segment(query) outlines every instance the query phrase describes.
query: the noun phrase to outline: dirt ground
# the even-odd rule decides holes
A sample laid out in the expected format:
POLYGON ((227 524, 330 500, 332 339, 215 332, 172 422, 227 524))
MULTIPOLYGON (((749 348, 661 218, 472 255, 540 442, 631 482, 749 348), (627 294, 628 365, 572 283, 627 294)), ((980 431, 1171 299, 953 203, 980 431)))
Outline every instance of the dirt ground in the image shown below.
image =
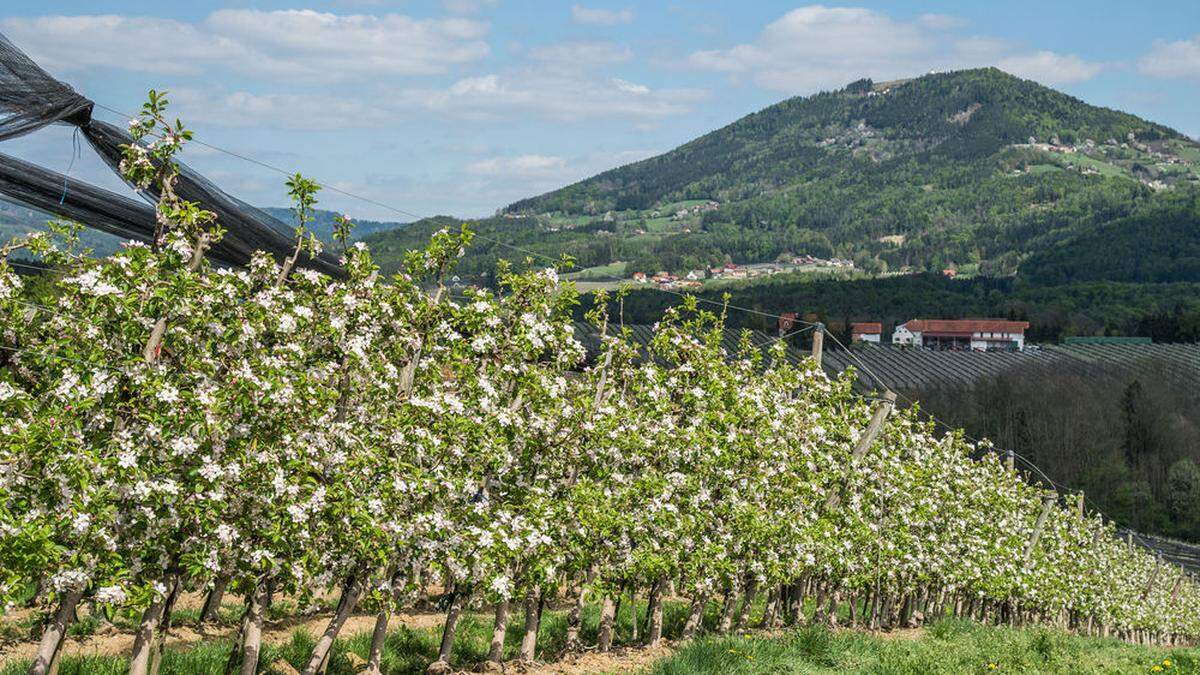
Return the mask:
POLYGON ((506 668, 506 672, 525 673, 536 675, 581 675, 601 673, 612 673, 638 671, 647 668, 654 662, 673 653, 674 647, 669 645, 664 641, 663 645, 655 649, 641 648, 615 650, 608 653, 592 652, 568 656, 563 660, 555 663, 539 664, 523 670, 506 668))
MULTIPOLYGON (((561 661, 528 665, 515 662, 505 663, 502 672, 529 675, 582 675, 596 673, 616 673, 638 671, 647 668, 656 661, 670 655, 684 643, 665 641, 657 648, 621 648, 607 653, 589 652, 568 655, 561 661)), ((64 647, 64 656, 116 656, 128 654, 132 649, 133 635, 110 625, 89 636, 69 639, 64 647)), ((264 623, 264 643, 277 644, 289 642, 295 630, 303 630, 316 637, 325 630, 331 613, 325 612, 307 616, 295 616, 264 623)), ((230 638, 237 626, 208 626, 199 630, 190 625, 172 627, 166 643, 168 648, 183 649, 200 642, 230 638)), ((431 613, 400 613, 392 617, 390 631, 402 625, 415 630, 439 627, 445 616, 441 612, 431 613)), ((0 661, 31 659, 38 648, 32 641, 10 644, 0 644, 0 661)), ((344 638, 373 631, 375 616, 366 614, 350 616, 340 633, 344 638)), ((890 639, 919 639, 925 630, 921 628, 904 628, 877 634, 890 639)), ((179 609, 198 610, 203 603, 203 594, 183 594, 176 603, 179 609)), ((17 610, 0 617, 0 622, 6 623, 27 619, 33 610, 17 610)))
MULTIPOLYGON (((109 656, 127 654, 131 652, 134 637, 132 633, 109 626, 89 636, 69 638, 64 647, 64 656, 109 656)), ((303 630, 315 636, 320 635, 326 627, 331 614, 321 613, 310 616, 293 617, 265 622, 263 636, 265 644, 288 643, 296 630, 303 630)), ((193 625, 173 626, 166 641, 167 648, 184 648, 200 642, 231 637, 238 626, 210 626, 197 630, 193 625)), ((440 625, 444 617, 442 613, 413 614, 402 613, 393 616, 390 625, 393 630, 402 624, 414 630, 440 625)), ((0 645, 0 661, 30 659, 36 654, 38 644, 31 642, 0 645)), ((348 636, 373 631, 375 615, 357 615, 349 618, 343 628, 341 635, 348 636)), ((198 609, 204 600, 200 595, 183 595, 178 602, 179 609, 198 609)), ((2 621, 14 621, 27 617, 30 611, 23 610, 3 616, 2 621)))

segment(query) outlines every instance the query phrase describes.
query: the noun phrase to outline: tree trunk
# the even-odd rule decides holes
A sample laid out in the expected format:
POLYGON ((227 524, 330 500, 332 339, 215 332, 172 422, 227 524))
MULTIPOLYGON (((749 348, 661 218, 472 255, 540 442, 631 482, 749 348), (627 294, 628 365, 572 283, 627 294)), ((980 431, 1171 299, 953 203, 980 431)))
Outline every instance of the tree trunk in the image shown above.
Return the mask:
POLYGON ((759 624, 759 628, 764 629, 771 629, 776 626, 779 609, 782 603, 782 596, 784 592, 783 587, 777 587, 769 591, 768 599, 764 609, 763 616, 759 624))
POLYGON ((494 663, 501 663, 503 660, 503 655, 510 604, 506 598, 496 604, 492 638, 489 649, 488 660, 494 663))
POLYGON ((582 615, 585 605, 585 600, 588 587, 595 579, 598 573, 598 568, 594 563, 589 568, 583 581, 578 588, 573 605, 567 620, 567 636, 566 647, 568 651, 577 651, 581 647, 579 635, 581 629, 582 615))
POLYGON ((437 661, 448 665, 452 651, 453 643, 459 619, 462 613, 466 598, 461 588, 456 586, 452 594, 450 603, 447 613, 437 661))
POLYGON ((35 657, 28 671, 28 675, 47 675, 63 643, 67 630, 72 622, 75 614, 75 610, 82 596, 82 590, 71 590, 63 594, 58 608, 53 619, 45 628, 35 657))
POLYGON ((756 579, 751 578, 747 583, 742 605, 736 621, 735 630, 742 630, 747 626, 757 594, 758 587, 758 583, 756 579))
POLYGON ((303 670, 301 675, 316 675, 328 659, 329 653, 343 625, 355 608, 362 590, 362 584, 352 577, 345 582, 337 608, 334 615, 330 620, 325 631, 314 647, 307 664, 303 670))
POLYGON ((390 609, 384 609, 377 614, 376 620, 372 636, 372 640, 367 661, 367 666, 364 671, 365 675, 381 675, 381 659, 386 639, 388 625, 390 620, 390 609))
POLYGON ((797 582, 792 587, 790 592, 791 594, 790 600, 791 604, 791 623, 796 626, 801 625, 804 621, 805 597, 804 584, 797 582))
POLYGON ((541 594, 539 590, 531 590, 527 595, 524 601, 525 618, 524 629, 519 656, 520 660, 527 663, 531 662, 535 659, 540 615, 539 608, 541 594))
POLYGON ((158 675, 161 666, 167 635, 172 625, 172 613, 182 588, 182 579, 177 577, 176 581, 170 594, 167 599, 158 631, 152 650, 149 675, 158 675))
POLYGON ((827 619, 828 586, 821 582, 818 586, 815 597, 814 610, 812 621, 813 625, 825 623, 827 619))
POLYGON ((691 604, 689 615, 684 627, 682 638, 689 639, 695 636, 703 626, 704 615, 709 597, 706 592, 699 592, 694 598, 691 604))
POLYGON ((659 646, 662 637, 663 619, 663 589, 666 583, 664 578, 660 578, 656 583, 650 597, 648 609, 649 625, 647 632, 647 646, 654 648, 659 646))
POLYGON ((253 594, 246 596, 245 605, 234 642, 230 651, 230 655, 225 665, 224 675, 232 675, 237 669, 238 661, 247 631, 250 618, 250 607, 253 601, 253 594))
POLYGON ((221 576, 214 581, 213 587, 208 593, 200 614, 199 621, 201 623, 215 622, 219 620, 219 612, 223 598, 225 592, 229 582, 229 576, 221 576))
POLYGON ((264 585, 255 591, 251 598, 250 604, 247 610, 247 619, 242 649, 241 675, 256 675, 261 648, 263 613, 266 597, 266 589, 264 585))
POLYGON ((603 598, 599 623, 597 642, 598 651, 602 652, 606 652, 610 650, 612 644, 615 614, 615 603, 612 597, 606 594, 603 598))
POLYGON ((726 634, 732 629, 735 614, 737 609, 737 600, 739 596, 739 586, 736 580, 730 582, 725 594, 723 606, 718 628, 719 634, 726 634))
POLYGON ((637 588, 637 584, 630 585, 629 603, 631 612, 631 643, 637 644, 639 633, 638 606, 636 598, 637 588))

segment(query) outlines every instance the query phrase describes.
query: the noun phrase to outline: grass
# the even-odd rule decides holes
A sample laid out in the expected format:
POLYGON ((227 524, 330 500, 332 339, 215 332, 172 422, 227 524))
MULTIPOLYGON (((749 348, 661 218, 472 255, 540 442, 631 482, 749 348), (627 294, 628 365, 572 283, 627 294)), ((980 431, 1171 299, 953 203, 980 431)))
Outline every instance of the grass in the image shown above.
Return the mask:
MULTIPOLYGON (((771 636, 757 635, 701 638, 650 667, 647 675, 670 675, 698 673, 802 673, 806 674, 849 673, 881 675, 1024 673, 1200 673, 1200 651, 1193 649, 1170 650, 1136 646, 1110 639, 1084 638, 1045 628, 1014 629, 982 626, 971 622, 947 619, 936 622, 918 635, 879 636, 860 632, 805 628, 771 636)), ((386 640, 382 663, 383 672, 395 675, 422 672, 437 655, 441 628, 412 629, 396 624, 386 640)), ((160 675, 217 675, 222 673, 232 645, 226 639, 166 652, 160 675)), ((462 618, 455 642, 452 664, 456 669, 473 670, 486 659, 492 628, 491 613, 469 613, 462 618)), ((546 609, 538 636, 538 660, 556 661, 566 649, 566 611, 546 609)), ((287 643, 264 646, 260 672, 280 658, 298 669, 306 662, 315 638, 298 630, 287 643)), ((351 675, 355 672, 349 653, 365 659, 370 646, 370 631, 337 640, 332 653, 327 675, 351 675)), ((122 657, 65 657, 59 675, 115 675, 127 672, 127 661, 122 657)), ((631 645, 634 621, 645 622, 646 602, 631 606, 626 597, 618 617, 614 646, 631 645)), ((668 602, 664 608, 664 634, 669 637, 680 635, 688 610, 685 603, 668 602)), ((516 659, 523 630, 523 613, 515 606, 506 633, 505 660, 516 659)), ((586 606, 580 634, 585 644, 594 644, 598 630, 599 606, 586 606)), ((0 675, 22 675, 29 665, 22 662, 0 663, 0 675)), ((713 601, 707 608, 705 624, 710 628, 717 624, 720 605, 713 601)), ((761 600, 751 618, 756 621, 761 611, 761 600)))
POLYGON ((917 638, 872 635, 858 632, 834 632, 821 628, 807 628, 776 637, 751 636, 701 639, 686 646, 676 654, 655 664, 650 675, 673 675, 713 673, 803 673, 807 674, 852 673, 879 675, 932 675, 1006 673, 1078 674, 1089 673, 1200 673, 1200 653, 1193 649, 1170 650, 1129 645, 1115 640, 1079 637, 1044 628, 1015 629, 983 626, 966 621, 944 620, 933 624, 917 638))
POLYGON ((568 273, 565 278, 576 280, 604 280, 619 279, 625 277, 625 270, 627 263, 623 261, 619 261, 603 265, 595 266, 583 269, 576 272, 568 273))
POLYGON ((1106 177, 1123 176, 1129 176, 1128 172, 1117 166, 1079 153, 1071 153, 1049 152, 1048 154, 1066 163, 1073 164, 1077 166, 1085 166, 1096 170, 1101 175, 1106 177))
POLYGON ((1034 164, 1027 167, 1026 173, 1036 175, 1058 171, 1062 171, 1063 169, 1057 165, 1049 164, 1034 164))

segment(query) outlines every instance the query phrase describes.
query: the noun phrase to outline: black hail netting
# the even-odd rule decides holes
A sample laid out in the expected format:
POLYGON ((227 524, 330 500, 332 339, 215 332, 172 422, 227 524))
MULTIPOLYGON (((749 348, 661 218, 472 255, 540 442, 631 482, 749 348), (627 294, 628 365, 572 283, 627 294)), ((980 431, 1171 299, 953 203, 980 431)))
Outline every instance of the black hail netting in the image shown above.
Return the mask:
POLYGON ((155 221, 154 209, 148 204, 123 196, 7 155, 0 153, 0 194, 31 208, 54 213, 63 218, 87 224, 91 228, 124 238, 149 242, 153 236, 155 221))
MULTIPOLYGON (((121 147, 133 141, 125 130, 92 117, 93 102, 48 74, 0 33, 0 141, 20 136, 57 122, 76 126, 109 166, 116 172, 122 156, 121 147)), ((118 236, 150 242, 155 232, 154 210, 150 206, 14 158, 0 155, 0 194, 29 207, 45 211, 118 236)), ((209 250, 211 257, 228 264, 245 265, 254 251, 262 250, 281 260, 290 255, 294 247, 292 228, 263 211, 233 197, 185 165, 179 164, 180 174, 175 188, 178 195, 216 213, 226 236, 209 250)), ((331 274, 341 274, 340 266, 331 255, 313 258, 303 253, 298 264, 331 274)), ((138 191, 150 202, 158 201, 156 191, 138 191)))

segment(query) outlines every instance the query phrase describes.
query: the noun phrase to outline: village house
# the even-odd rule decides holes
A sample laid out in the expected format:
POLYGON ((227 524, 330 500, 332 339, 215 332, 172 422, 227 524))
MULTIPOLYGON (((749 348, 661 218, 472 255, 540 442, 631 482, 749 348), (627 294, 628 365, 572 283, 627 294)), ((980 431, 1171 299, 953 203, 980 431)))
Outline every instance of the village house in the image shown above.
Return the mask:
POLYGON ((987 351, 1024 350, 1024 332, 1029 326, 1028 322, 997 319, 924 320, 914 319, 898 326, 893 333, 892 340, 893 345, 942 349, 987 351))
POLYGON ((635 272, 631 275, 634 281, 640 283, 647 283, 647 275, 643 272, 635 272))
POLYGON ((791 332, 795 329, 797 314, 796 312, 788 312, 781 314, 778 318, 778 332, 781 336, 791 332))
POLYGON ((881 342, 882 324, 878 322, 855 322, 851 324, 851 338, 852 342, 868 342, 878 344, 881 342))

